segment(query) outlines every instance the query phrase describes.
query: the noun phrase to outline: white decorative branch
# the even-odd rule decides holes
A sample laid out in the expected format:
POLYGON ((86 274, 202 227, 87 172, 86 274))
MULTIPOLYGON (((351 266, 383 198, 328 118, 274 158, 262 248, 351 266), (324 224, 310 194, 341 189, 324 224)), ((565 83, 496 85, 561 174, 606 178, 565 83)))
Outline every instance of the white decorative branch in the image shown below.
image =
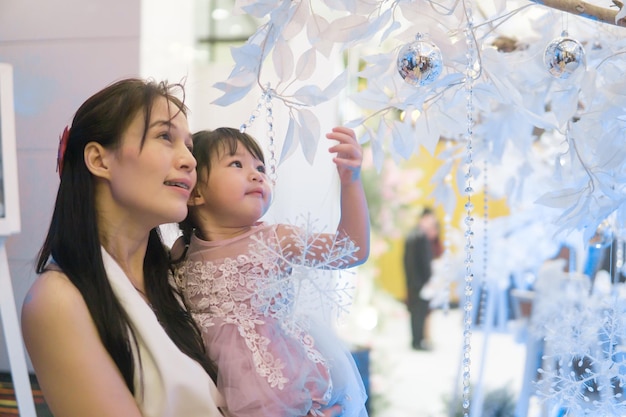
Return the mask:
POLYGON ((617 6, 615 10, 607 7, 603 7, 580 0, 529 0, 535 3, 572 14, 598 21, 604 23, 610 24, 623 27, 626 27, 626 18, 620 18, 616 21, 616 16, 623 6, 623 3, 617 0, 613 0, 614 5, 617 6))

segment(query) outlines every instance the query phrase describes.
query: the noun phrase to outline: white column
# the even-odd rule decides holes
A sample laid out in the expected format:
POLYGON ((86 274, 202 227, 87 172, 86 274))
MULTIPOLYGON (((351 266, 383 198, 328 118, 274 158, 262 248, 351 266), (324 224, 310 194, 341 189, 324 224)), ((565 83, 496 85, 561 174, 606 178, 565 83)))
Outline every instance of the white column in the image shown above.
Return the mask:
POLYGON ((16 307, 10 274, 6 249, 6 237, 0 237, 0 316, 4 333, 4 339, 6 342, 12 378, 20 417, 36 417, 36 412, 30 382, 20 327, 18 319, 16 307))

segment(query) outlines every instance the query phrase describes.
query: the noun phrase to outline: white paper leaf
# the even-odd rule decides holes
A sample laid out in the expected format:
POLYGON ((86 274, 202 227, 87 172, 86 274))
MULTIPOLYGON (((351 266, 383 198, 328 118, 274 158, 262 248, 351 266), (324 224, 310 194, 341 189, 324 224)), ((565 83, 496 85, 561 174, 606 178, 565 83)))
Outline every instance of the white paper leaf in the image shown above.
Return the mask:
POLYGON ((391 52, 389 53, 383 53, 375 55, 369 55, 362 58, 366 62, 366 66, 359 72, 359 76, 369 79, 374 79, 381 76, 386 73, 391 62, 395 62, 395 58, 398 52, 391 52))
POLYGON ((306 26, 307 22, 310 18, 309 8, 305 3, 299 2, 298 4, 294 3, 292 7, 294 8, 293 13, 288 24, 285 25, 282 32, 282 36, 287 40, 291 40, 295 38, 306 26))
POLYGON ((314 45, 322 39, 326 38, 326 33, 330 24, 326 18, 317 14, 312 14, 307 25, 307 37, 312 46, 314 45))
POLYGON ((298 116, 298 125, 295 126, 298 131, 298 136, 300 139, 300 145, 307 161, 311 164, 313 164, 319 140, 320 132, 320 124, 316 114, 307 109, 300 109, 297 114, 298 116))
POLYGON ((344 123, 344 126, 354 129, 357 127, 361 126, 364 122, 365 121, 365 117, 361 117, 361 118, 354 119, 344 123))
POLYGON ((457 198, 455 190, 453 190, 451 186, 445 183, 437 183, 430 195, 437 203, 441 205, 446 213, 454 212, 457 204, 457 198))
POLYGON ((310 48, 302 54, 299 58, 296 66, 296 70, 295 75, 298 80, 305 80, 311 77, 314 72, 316 65, 316 59, 317 53, 314 48, 310 48))
POLYGON ((565 126, 570 119, 574 116, 577 110, 579 102, 579 88, 575 85, 568 85, 570 86, 563 85, 564 88, 559 89, 559 91, 552 96, 551 108, 560 126, 565 126))
POLYGON ((247 13, 256 17, 260 18, 264 17, 276 8, 277 0, 263 1, 237 0, 235 6, 237 8, 241 9, 247 13))
POLYGON ((288 42, 283 37, 279 37, 274 48, 272 56, 274 67, 277 75, 280 81, 284 81, 289 79, 293 73, 294 67, 294 55, 288 42))
POLYGON ((385 123, 381 117, 376 135, 372 135, 371 143, 372 149, 372 153, 374 165, 379 173, 382 169, 385 158, 384 144, 382 139, 385 138, 388 131, 389 130, 385 123))
POLYGON ((337 10, 344 10, 352 13, 356 13, 356 2, 359 0, 323 0, 324 4, 326 4, 330 9, 337 10))
POLYGON ((332 39, 337 43, 341 44, 342 43, 346 44, 357 39, 361 39, 368 30, 369 21, 366 17, 357 15, 348 15, 334 20, 330 25, 327 36, 332 39))
POLYGON ((264 58, 262 50, 258 45, 248 43, 240 47, 231 47, 230 51, 235 63, 235 67, 231 73, 229 78, 239 76, 243 71, 256 74, 258 71, 264 58))
POLYGON ((388 27, 383 33, 381 37, 381 41, 383 41, 387 39, 391 34, 393 32, 399 29, 401 26, 400 22, 396 21, 395 21, 390 25, 388 27))
POLYGON ((346 86, 348 81, 348 71, 344 69, 340 74, 336 76, 334 80, 324 89, 323 94, 328 99, 334 97, 340 93, 346 86))
POLYGON ((424 147, 431 155, 435 154, 436 147, 441 135, 439 127, 435 121, 436 120, 430 121, 430 112, 426 113, 424 112, 419 116, 415 122, 415 130, 418 143, 424 147))
POLYGON ((286 134, 282 145, 281 154, 279 160, 279 165, 285 161, 288 157, 292 155, 296 148, 297 148, 298 142, 295 137, 296 133, 295 124, 296 126, 296 121, 290 116, 286 134))
POLYGON ((246 96, 252 88, 253 84, 251 84, 240 87, 233 86, 226 83, 216 83, 215 87, 225 92, 222 96, 211 102, 217 105, 223 106, 227 106, 236 102, 240 100, 246 96))
POLYGON ((393 151, 406 160, 408 160, 415 149, 414 133, 411 123, 411 117, 407 116, 404 121, 394 121, 392 128, 392 137, 393 151))
POLYGON ((298 89, 292 96, 299 102, 303 104, 313 106, 319 104, 328 100, 328 98, 320 88, 319 86, 315 85, 308 85, 298 89))
POLYGON ((540 197, 536 202, 549 207, 560 208, 573 205, 577 203, 581 198, 581 189, 566 188, 549 192, 540 197))
POLYGON ((448 157, 439 167, 432 176, 431 181, 435 184, 443 184, 447 175, 449 175, 452 170, 454 166, 454 160, 448 157))
POLYGON ((372 85, 370 88, 366 89, 354 94, 350 97, 357 105, 365 109, 374 110, 379 110, 389 106, 389 99, 387 95, 384 90, 372 85))

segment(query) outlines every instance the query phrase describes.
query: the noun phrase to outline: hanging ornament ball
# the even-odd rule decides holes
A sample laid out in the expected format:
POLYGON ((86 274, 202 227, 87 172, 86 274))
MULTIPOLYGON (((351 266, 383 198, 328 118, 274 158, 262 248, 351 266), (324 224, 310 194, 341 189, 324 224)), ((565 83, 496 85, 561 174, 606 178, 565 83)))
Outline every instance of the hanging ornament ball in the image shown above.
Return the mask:
POLYGON ((583 46, 576 40, 568 37, 565 31, 561 37, 555 39, 548 44, 544 52, 544 64, 551 75, 556 78, 566 79, 580 69, 585 67, 585 52, 583 46))
POLYGON ((397 68, 399 73, 406 82, 415 86, 425 86, 435 81, 442 72, 443 61, 440 49, 434 43, 424 40, 421 34, 418 34, 415 41, 402 47, 398 53, 397 62, 397 68))

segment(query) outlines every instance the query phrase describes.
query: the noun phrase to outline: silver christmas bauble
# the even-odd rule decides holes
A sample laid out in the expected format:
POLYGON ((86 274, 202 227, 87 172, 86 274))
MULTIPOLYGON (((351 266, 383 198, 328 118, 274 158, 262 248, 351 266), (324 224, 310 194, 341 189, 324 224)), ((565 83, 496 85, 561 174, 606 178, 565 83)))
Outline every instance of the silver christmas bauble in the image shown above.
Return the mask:
POLYGON ((546 47, 544 53, 544 63, 549 73, 555 78, 566 79, 580 69, 585 67, 586 62, 585 51, 582 45, 577 40, 567 37, 565 33, 564 35, 551 41, 546 47))
POLYGON ((424 86, 429 84, 436 80, 442 71, 443 61, 440 49, 434 43, 424 40, 418 35, 415 41, 402 47, 398 53, 397 62, 397 68, 399 73, 406 82, 415 86, 424 86))

